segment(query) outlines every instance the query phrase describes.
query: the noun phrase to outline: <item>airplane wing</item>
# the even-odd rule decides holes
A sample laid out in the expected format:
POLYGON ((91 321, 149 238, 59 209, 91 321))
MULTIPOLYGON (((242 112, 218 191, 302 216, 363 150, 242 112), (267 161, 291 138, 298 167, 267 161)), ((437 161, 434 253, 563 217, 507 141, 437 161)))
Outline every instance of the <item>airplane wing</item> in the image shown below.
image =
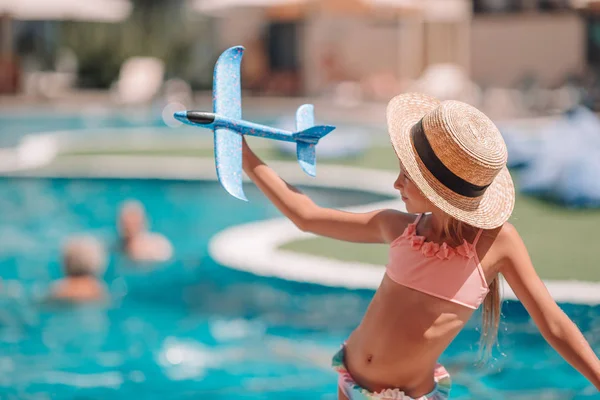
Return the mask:
MULTIPOLYGON (((244 49, 241 45, 229 49, 222 53, 216 64, 213 79, 213 108, 215 113, 233 119, 242 119, 241 97, 240 67, 244 49)), ((247 200, 242 188, 242 135, 225 128, 214 129, 214 146, 217 175, 222 186, 233 196, 242 200, 247 200)))

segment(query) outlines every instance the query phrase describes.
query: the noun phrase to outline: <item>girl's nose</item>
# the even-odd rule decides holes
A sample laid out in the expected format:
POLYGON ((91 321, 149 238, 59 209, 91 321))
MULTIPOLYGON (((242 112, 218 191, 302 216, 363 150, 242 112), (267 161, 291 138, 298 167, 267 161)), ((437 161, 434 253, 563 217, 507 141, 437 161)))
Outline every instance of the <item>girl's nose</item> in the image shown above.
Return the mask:
POLYGON ((403 189, 404 185, 404 180, 402 174, 400 174, 394 183, 394 188, 398 190, 399 190, 403 189))

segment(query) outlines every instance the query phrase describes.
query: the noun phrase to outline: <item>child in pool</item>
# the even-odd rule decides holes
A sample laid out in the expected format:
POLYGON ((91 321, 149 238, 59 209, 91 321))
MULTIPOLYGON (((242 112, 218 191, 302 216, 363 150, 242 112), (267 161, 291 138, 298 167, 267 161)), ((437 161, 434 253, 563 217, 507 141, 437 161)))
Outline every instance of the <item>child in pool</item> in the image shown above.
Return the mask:
POLYGON ((65 245, 62 252, 63 262, 63 269, 66 276, 54 284, 48 300, 52 300, 70 302, 91 302, 104 300, 107 295, 105 286, 101 278, 106 268, 106 256, 105 251, 101 243, 93 237, 89 236, 77 236, 69 239, 65 245))
POLYGON ((448 399, 450 390, 450 376, 436 361, 482 303, 484 334, 488 347, 495 343, 500 313, 500 299, 498 277, 501 273, 530 314, 546 340, 575 368, 600 389, 600 361, 575 325, 557 305, 534 269, 525 246, 515 228, 507 222, 514 205, 514 187, 506 166, 507 152, 503 139, 491 120, 475 108, 457 101, 441 101, 422 94, 401 94, 391 100, 387 109, 388 131, 399 162, 400 172, 393 186, 400 192, 408 213, 388 209, 362 213, 352 213, 319 207, 308 197, 285 182, 250 150, 245 140, 243 146, 243 167, 245 172, 278 209, 302 230, 345 241, 390 244, 386 273, 362 321, 333 359, 333 367, 339 372, 338 393, 340 399, 448 399))
POLYGON ((161 234, 149 231, 146 212, 142 204, 136 201, 129 200, 121 208, 118 218, 118 223, 120 238, 119 246, 130 259, 136 262, 162 262, 167 261, 173 257, 173 248, 169 240, 161 234))

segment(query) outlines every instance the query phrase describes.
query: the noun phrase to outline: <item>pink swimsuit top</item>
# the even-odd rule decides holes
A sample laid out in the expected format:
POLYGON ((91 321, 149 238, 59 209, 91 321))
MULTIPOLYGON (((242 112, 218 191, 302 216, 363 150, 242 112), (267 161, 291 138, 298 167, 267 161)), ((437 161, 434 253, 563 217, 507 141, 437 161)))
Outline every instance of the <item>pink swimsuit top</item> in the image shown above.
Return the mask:
POLYGON ((484 274, 475 249, 476 244, 483 230, 478 232, 472 245, 465 240, 461 246, 453 248, 444 243, 440 245, 436 243, 425 241, 425 237, 417 235, 417 225, 421 218, 422 214, 405 229, 404 233, 391 243, 389 253, 389 261, 386 267, 386 273, 390 279, 399 284, 412 289, 474 309, 478 308, 486 296, 489 290, 484 274))

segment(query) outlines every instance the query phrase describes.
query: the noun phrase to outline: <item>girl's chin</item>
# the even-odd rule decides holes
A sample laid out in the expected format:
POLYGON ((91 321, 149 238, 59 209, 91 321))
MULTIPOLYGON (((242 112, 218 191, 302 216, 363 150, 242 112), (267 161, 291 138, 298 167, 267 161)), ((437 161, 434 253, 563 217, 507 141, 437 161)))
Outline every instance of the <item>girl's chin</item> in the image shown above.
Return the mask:
POLYGON ((423 207, 419 207, 414 205, 415 204, 411 204, 411 201, 407 199, 408 200, 403 201, 405 205, 406 210, 408 213, 415 214, 426 213, 427 211, 428 210, 423 210, 423 207))
POLYGON ((413 212, 413 207, 411 205, 410 200, 406 199, 402 199, 403 202, 407 211, 411 213, 413 212))

